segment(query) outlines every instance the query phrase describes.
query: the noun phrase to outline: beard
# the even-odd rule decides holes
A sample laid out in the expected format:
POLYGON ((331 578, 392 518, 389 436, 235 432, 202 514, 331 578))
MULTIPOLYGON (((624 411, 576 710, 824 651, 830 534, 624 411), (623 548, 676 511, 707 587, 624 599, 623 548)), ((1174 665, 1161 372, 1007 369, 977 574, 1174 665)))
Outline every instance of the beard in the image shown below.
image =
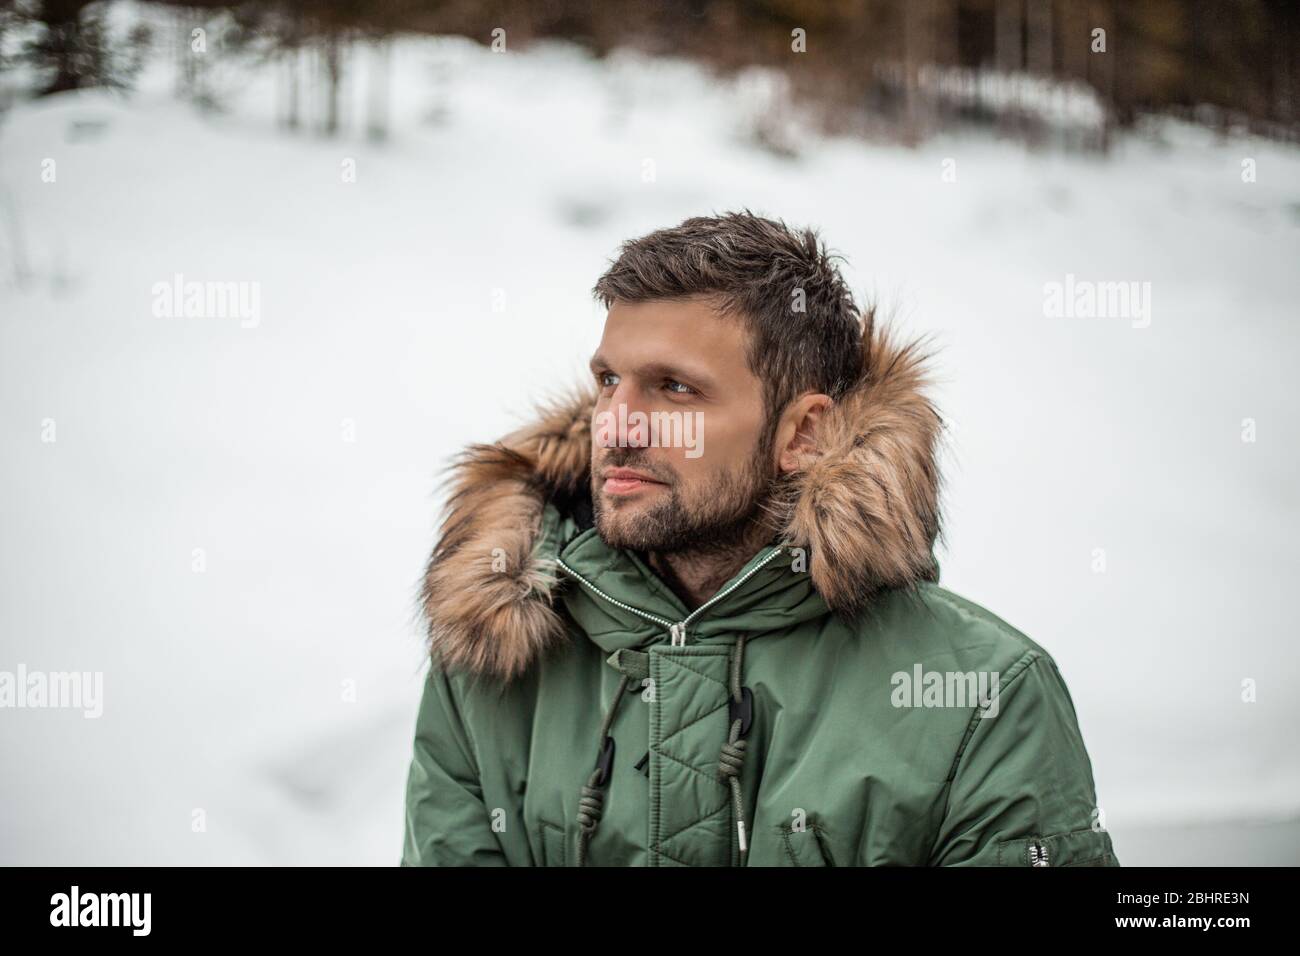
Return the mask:
POLYGON ((769 442, 765 434, 749 458, 718 473, 701 486, 685 493, 678 477, 669 467, 649 461, 643 448, 608 448, 600 466, 593 468, 591 489, 596 530, 610 547, 661 554, 717 554, 733 552, 748 545, 766 528, 767 506, 777 482, 770 466, 769 442), (609 501, 602 495, 600 472, 607 467, 632 467, 665 484, 666 490, 653 505, 637 507, 630 502, 609 501))

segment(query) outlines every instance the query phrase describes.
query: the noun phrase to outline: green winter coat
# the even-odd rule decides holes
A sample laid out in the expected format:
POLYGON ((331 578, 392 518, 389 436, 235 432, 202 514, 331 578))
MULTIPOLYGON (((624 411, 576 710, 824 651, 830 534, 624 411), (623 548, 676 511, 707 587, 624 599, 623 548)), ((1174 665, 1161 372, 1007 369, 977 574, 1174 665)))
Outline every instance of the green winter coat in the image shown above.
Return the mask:
POLYGON ((420 706, 407 788, 403 865, 619 866, 1118 865, 1108 832, 1098 827, 1093 776, 1069 691, 1045 649, 990 613, 938 586, 932 551, 937 522, 934 446, 940 421, 924 396, 916 355, 868 334, 861 383, 836 406, 819 433, 823 456, 788 489, 780 534, 706 604, 691 612, 635 553, 609 548, 589 524, 590 397, 581 397, 499 443, 470 449, 457 467, 446 519, 423 585, 433 658, 420 706))

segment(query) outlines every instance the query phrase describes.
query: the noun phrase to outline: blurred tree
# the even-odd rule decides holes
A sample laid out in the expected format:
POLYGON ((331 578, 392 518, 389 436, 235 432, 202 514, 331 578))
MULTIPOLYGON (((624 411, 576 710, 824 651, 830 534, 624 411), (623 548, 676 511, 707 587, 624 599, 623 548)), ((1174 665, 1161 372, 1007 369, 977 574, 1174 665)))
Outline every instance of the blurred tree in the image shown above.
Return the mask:
POLYGON ((43 95, 94 86, 123 88, 129 85, 141 68, 150 38, 148 27, 138 23, 123 40, 113 38, 107 23, 107 4, 81 0, 36 0, 36 2, 18 2, 10 5, 15 23, 35 26, 35 35, 24 44, 19 58, 35 67, 48 77, 39 92, 43 95))
MULTIPOLYGON (((339 131, 351 52, 363 42, 372 49, 366 128, 378 138, 386 131, 388 41, 397 32, 462 35, 487 44, 494 28, 506 28, 512 52, 539 38, 560 38, 603 53, 620 46, 697 59, 725 73, 756 65, 781 70, 790 78, 798 108, 818 111, 827 125, 917 139, 955 120, 978 121, 1021 135, 1034 135, 1036 119, 1020 93, 1038 90, 1037 108, 1066 101, 1061 88, 1072 83, 1071 96, 1092 96, 1103 115, 1097 142, 1104 145, 1113 126, 1130 124, 1146 113, 1167 113, 1217 125, 1243 125, 1266 135, 1300 139, 1297 58, 1300 54, 1300 3, 1295 0, 916 0, 663 0, 654 4, 612 0, 271 0, 225 4, 236 20, 254 30, 286 62, 286 123, 297 127, 308 93, 321 106, 313 120, 328 134, 339 131), (802 51, 791 47, 795 29, 807 39, 802 51), (994 73, 1001 84, 987 97, 987 82, 994 73), (1105 30, 1105 49, 1096 47, 1096 33, 1105 30), (314 61, 312 75, 302 76, 305 60, 314 61)), ((74 88, 93 72, 114 74, 95 17, 83 14, 87 0, 7 0, 39 9, 45 25, 40 54, 55 74, 49 88, 74 88)), ((176 7, 221 6, 204 0, 162 0, 176 7)))
POLYGON ((350 56, 358 42, 368 44, 371 53, 366 128, 371 138, 380 139, 387 135, 389 43, 393 35, 416 21, 417 10, 428 10, 436 5, 410 0, 394 0, 381 4, 369 4, 356 0, 277 0, 234 4, 228 8, 240 30, 263 42, 271 54, 285 62, 286 105, 284 123, 293 130, 302 125, 303 101, 318 81, 323 87, 316 98, 320 104, 319 130, 328 135, 337 135, 343 122, 342 103, 350 56), (314 76, 309 72, 304 83, 303 60, 311 61, 316 68, 314 76))

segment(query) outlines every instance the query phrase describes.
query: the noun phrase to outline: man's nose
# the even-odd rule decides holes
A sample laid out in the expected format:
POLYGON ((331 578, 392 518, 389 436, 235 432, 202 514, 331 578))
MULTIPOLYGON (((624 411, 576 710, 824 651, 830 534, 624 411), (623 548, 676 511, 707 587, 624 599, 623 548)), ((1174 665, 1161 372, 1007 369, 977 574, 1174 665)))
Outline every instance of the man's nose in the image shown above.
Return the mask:
POLYGON ((634 383, 625 380, 620 382, 611 396, 608 410, 613 417, 616 425, 617 445, 621 447, 650 447, 650 412, 644 405, 641 393, 634 383))

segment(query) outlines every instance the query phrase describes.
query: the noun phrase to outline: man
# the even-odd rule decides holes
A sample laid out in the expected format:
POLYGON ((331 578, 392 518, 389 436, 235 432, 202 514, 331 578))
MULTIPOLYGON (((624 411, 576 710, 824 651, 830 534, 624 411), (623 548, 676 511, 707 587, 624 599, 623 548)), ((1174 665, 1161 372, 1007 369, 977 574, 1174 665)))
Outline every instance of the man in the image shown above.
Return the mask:
POLYGON ((433 661, 423 692, 408 783, 403 865, 1047 865, 1118 865, 1109 835, 1099 826, 1092 773, 1069 693, 1049 654, 989 612, 938 587, 933 548, 939 525, 935 448, 942 422, 924 392, 923 356, 894 342, 861 313, 818 237, 748 213, 693 219, 628 243, 594 290, 609 311, 586 390, 495 445, 472 447, 457 463, 445 519, 422 586, 433 661))

